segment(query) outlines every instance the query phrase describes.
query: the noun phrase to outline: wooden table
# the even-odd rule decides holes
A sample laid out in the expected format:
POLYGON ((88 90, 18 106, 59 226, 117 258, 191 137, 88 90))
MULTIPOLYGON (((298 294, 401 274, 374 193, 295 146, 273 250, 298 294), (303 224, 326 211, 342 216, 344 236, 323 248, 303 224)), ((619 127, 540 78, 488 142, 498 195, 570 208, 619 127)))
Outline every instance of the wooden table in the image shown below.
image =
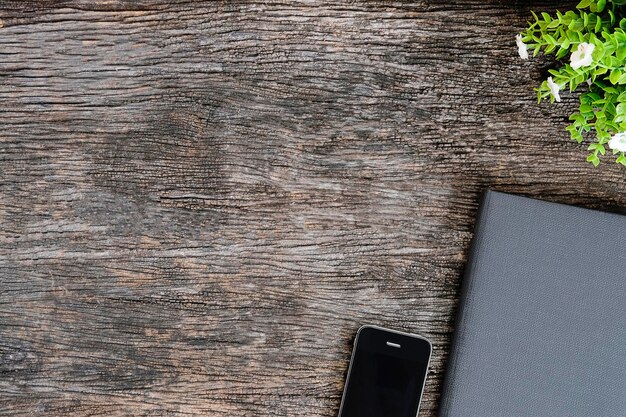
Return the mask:
MULTIPOLYGON (((378 1, 332 3, 82 0, 2 1, 0 12, 0 354, 0 415, 137 416, 209 415, 214 416, 336 416, 354 331, 367 322, 420 333, 434 340, 435 352, 421 416, 435 416, 453 326, 459 288, 480 193, 485 187, 611 211, 626 206, 626 170, 608 161, 596 169, 585 162, 585 148, 567 140, 564 126, 578 99, 566 93, 561 106, 536 105, 533 89, 545 76, 550 60, 520 61, 513 38, 529 17, 529 5, 485 0, 396 2, 378 1)), ((558 1, 533 4, 535 10, 555 10, 558 1)))

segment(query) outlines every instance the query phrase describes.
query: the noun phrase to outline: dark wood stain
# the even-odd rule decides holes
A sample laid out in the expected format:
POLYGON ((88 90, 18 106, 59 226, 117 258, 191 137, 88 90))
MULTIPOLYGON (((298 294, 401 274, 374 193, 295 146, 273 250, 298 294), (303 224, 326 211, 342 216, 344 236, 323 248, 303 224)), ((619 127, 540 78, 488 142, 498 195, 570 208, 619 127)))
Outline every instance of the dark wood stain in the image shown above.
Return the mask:
MULTIPOLYGON (((77 1, 4 1, 0 6, 0 351, 0 415, 139 416, 209 415, 238 416, 336 416, 354 332, 366 322, 420 333, 432 339, 435 348, 422 415, 435 416, 452 332, 459 287, 481 190, 487 187, 559 202, 617 211, 626 206, 625 170, 609 162, 596 169, 584 162, 583 148, 566 139, 565 123, 577 100, 566 93, 562 106, 536 105, 532 88, 542 80, 551 61, 521 62, 513 38, 529 17, 529 3, 501 1, 319 2, 77 1)), ((537 10, 566 9, 559 1, 532 5, 537 10)))

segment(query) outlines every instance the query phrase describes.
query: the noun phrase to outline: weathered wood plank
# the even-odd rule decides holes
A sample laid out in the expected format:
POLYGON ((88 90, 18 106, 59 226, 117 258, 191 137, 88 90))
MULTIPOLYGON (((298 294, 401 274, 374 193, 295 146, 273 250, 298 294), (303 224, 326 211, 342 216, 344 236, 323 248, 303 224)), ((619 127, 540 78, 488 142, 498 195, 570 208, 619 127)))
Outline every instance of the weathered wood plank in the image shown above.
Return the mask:
MULTIPOLYGON (((353 334, 365 322, 423 333, 434 341, 435 353, 422 415, 434 417, 452 328, 456 299, 480 191, 487 186, 551 200, 614 210, 626 206, 624 170, 609 164, 594 169, 585 163, 579 147, 564 140, 563 126, 575 100, 566 94, 564 107, 536 106, 532 89, 544 76, 548 63, 523 63, 517 58, 512 37, 528 18, 528 4, 469 0, 454 2, 381 2, 347 3, 301 2, 4 1, 0 7, 0 304, 0 415, 139 415, 336 416, 353 334)), ((555 9, 555 2, 533 5, 537 9, 555 9)))

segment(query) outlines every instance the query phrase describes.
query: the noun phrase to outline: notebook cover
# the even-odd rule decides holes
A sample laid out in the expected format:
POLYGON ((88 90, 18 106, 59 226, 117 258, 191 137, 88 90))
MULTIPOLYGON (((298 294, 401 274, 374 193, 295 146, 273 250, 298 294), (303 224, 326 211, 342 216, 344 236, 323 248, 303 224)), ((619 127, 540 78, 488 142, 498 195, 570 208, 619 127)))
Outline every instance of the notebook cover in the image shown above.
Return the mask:
POLYGON ((487 191, 484 196, 475 229, 475 233, 462 287, 460 306, 441 402, 439 417, 607 417, 626 416, 626 216, 601 212, 487 191))

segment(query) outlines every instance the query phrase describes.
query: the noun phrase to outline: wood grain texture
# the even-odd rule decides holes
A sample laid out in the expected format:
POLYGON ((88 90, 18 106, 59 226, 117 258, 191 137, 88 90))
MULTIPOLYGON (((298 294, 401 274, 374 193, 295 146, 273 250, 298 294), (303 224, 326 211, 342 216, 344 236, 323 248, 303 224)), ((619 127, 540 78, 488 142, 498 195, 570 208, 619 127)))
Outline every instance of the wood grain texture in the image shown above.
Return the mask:
MULTIPOLYGON (((583 148, 567 140, 564 125, 577 99, 565 93, 562 106, 536 105, 532 88, 545 77, 550 61, 523 62, 517 56, 513 36, 529 18, 530 3, 480 0, 396 2, 246 1, 241 2, 80 0, 72 1, 3 1, 0 5, 0 394, 0 415, 137 416, 209 415, 214 416, 336 416, 353 335, 361 324, 372 323, 420 333, 432 339, 435 349, 421 416, 435 416, 453 325, 458 292, 480 193, 486 187, 561 202, 616 211, 626 206, 626 171, 609 162, 596 169, 584 162, 583 148)), ((555 10, 557 1, 531 4, 535 10, 555 10)))

